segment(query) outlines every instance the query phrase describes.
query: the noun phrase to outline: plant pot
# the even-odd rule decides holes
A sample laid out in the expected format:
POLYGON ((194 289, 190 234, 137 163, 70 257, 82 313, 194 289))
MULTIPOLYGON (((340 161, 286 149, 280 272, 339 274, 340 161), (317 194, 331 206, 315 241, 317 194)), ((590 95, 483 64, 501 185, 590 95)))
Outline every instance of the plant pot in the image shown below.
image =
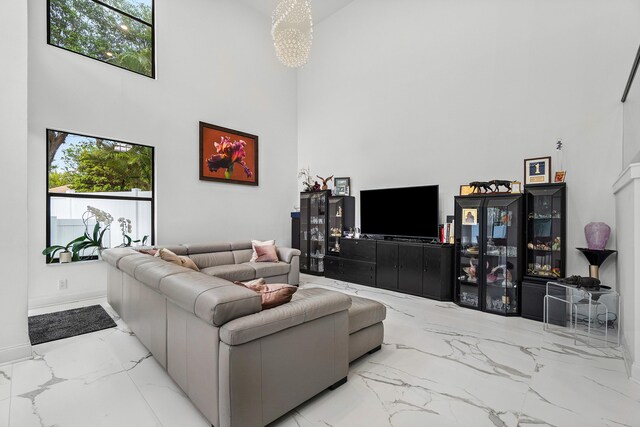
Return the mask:
POLYGON ((70 263, 72 260, 72 253, 68 251, 63 251, 65 252, 60 252, 59 258, 59 262, 62 263, 70 263))
POLYGON ((611 229, 608 225, 602 222, 591 222, 585 226, 585 236, 587 241, 588 249, 597 250, 604 250, 610 237, 611 229))

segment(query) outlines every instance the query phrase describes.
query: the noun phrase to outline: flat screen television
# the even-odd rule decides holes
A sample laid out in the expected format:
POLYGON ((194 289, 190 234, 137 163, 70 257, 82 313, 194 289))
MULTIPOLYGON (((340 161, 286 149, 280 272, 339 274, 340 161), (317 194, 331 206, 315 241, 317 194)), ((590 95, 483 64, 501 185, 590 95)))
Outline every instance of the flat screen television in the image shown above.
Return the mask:
POLYGON ((437 238, 439 221, 439 186, 435 185, 425 186, 379 189, 360 190, 360 211, 361 233, 368 235, 380 235, 396 237, 423 238, 437 238))

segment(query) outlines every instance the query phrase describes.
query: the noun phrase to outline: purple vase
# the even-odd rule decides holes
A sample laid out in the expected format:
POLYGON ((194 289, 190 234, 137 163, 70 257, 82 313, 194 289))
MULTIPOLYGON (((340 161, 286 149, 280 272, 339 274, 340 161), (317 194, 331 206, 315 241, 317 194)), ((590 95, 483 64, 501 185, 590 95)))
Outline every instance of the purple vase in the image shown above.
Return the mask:
POLYGON ((604 250, 610 237, 611 229, 608 225, 602 222, 591 222, 585 226, 585 236, 587 241, 588 249, 597 250, 604 250))

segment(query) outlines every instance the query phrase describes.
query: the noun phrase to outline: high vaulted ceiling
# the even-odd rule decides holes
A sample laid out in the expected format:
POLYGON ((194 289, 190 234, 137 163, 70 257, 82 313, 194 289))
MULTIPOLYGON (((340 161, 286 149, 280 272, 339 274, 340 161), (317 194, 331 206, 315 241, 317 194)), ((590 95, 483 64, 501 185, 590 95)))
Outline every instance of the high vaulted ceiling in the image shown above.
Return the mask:
MULTIPOLYGON (((329 16, 353 1, 354 0, 311 0, 312 15, 314 23, 317 23, 329 16)), ((271 15, 279 0, 240 0, 253 7, 261 12, 269 19, 271 19, 271 15)))

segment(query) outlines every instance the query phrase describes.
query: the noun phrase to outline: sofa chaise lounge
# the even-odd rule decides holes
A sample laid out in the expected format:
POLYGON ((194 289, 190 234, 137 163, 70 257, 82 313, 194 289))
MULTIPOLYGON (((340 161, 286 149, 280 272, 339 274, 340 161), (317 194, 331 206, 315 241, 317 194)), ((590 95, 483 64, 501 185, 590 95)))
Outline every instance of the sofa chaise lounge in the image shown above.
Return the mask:
POLYGON ((262 311, 260 295, 231 281, 264 277, 267 282, 299 284, 299 250, 277 247, 279 263, 251 263, 251 242, 193 245, 166 246, 175 254, 188 256, 201 268, 198 272, 128 248, 109 249, 103 252, 103 258, 108 264, 108 301, 157 360, 214 427, 241 427, 264 426, 325 389, 342 384, 346 380, 349 362, 381 347, 383 336, 384 306, 376 302, 321 288, 298 289, 290 303, 262 311))

